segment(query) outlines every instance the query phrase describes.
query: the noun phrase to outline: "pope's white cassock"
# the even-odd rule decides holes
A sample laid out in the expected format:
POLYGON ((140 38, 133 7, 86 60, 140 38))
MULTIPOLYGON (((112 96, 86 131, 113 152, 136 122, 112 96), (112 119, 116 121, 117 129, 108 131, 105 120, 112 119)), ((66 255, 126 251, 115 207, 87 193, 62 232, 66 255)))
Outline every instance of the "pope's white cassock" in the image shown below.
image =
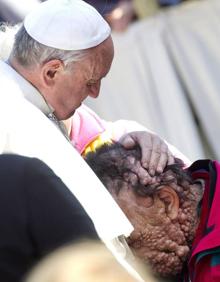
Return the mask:
POLYGON ((38 158, 45 162, 55 172, 78 199, 91 218, 101 239, 111 246, 116 245, 122 256, 126 257, 126 249, 122 248, 123 244, 117 244, 117 238, 121 235, 129 235, 133 229, 130 223, 106 189, 66 138, 61 132, 62 128, 61 122, 59 125, 60 129, 47 117, 52 114, 52 110, 46 103, 43 98, 36 89, 5 62, 0 61, 0 85, 1 89, 0 118, 0 153, 13 153, 38 158), (121 246, 121 251, 117 246, 121 246))

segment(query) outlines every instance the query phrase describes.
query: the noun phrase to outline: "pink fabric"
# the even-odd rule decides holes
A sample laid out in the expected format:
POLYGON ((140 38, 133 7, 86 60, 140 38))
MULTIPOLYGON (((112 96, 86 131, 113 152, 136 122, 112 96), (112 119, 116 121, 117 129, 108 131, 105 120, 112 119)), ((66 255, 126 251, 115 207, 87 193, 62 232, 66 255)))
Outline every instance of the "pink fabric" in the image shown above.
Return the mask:
POLYGON ((205 250, 214 248, 220 246, 220 211, 219 207, 220 199, 220 181, 219 177, 220 173, 220 163, 216 161, 212 161, 214 166, 217 174, 216 183, 211 182, 210 173, 204 172, 194 172, 193 178, 201 178, 205 180, 205 191, 203 197, 202 211, 200 218, 200 223, 197 231, 196 238, 193 245, 195 248, 192 254, 192 257, 201 252, 205 250), (212 188, 214 191, 214 197, 210 207, 209 201, 209 197, 212 192, 211 190, 211 185, 216 187, 212 188), (214 229, 204 237, 204 228, 208 229, 214 226, 214 229))
POLYGON ((82 154, 87 145, 91 142, 98 136, 105 131, 106 127, 106 125, 105 121, 101 120, 93 111, 86 106, 85 105, 81 105, 76 111, 72 119, 72 123, 70 137, 72 143, 79 153, 82 154))
MULTIPOLYGON (((220 282, 220 210, 219 206, 220 200, 220 163, 216 161, 210 161, 209 166, 209 170, 200 170, 193 172, 193 178, 196 179, 201 178, 205 180, 205 191, 203 196, 201 212, 200 217, 200 223, 196 233, 196 236, 192 246, 193 251, 189 261, 189 271, 190 277, 192 282, 220 282)), ((188 279, 183 281, 189 281, 188 279)))
MULTIPOLYGON (((150 131, 138 123, 133 121, 125 120, 118 120, 114 122, 108 122, 103 120, 93 111, 85 105, 81 105, 76 111, 72 119, 70 138, 73 145, 80 154, 82 154, 86 147, 93 141, 102 133, 107 130, 110 134, 112 140, 117 141, 120 137, 126 133, 134 131, 145 131, 150 132, 150 131)), ((183 160, 188 167, 191 163, 187 157, 185 156, 178 150, 173 146, 167 143, 169 148, 173 155, 183 160)))

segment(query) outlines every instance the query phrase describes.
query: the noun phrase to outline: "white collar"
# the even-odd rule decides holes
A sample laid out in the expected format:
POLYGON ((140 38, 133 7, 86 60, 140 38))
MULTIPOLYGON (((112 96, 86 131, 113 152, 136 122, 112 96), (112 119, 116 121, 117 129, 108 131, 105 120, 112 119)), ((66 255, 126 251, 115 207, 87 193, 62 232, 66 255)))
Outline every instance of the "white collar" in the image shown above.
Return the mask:
POLYGON ((22 76, 11 67, 10 65, 3 61, 0 61, 0 67, 3 72, 6 72, 8 77, 13 79, 17 85, 20 89, 23 95, 28 101, 34 105, 42 112, 47 116, 53 113, 54 109, 46 102, 44 98, 38 90, 22 76))

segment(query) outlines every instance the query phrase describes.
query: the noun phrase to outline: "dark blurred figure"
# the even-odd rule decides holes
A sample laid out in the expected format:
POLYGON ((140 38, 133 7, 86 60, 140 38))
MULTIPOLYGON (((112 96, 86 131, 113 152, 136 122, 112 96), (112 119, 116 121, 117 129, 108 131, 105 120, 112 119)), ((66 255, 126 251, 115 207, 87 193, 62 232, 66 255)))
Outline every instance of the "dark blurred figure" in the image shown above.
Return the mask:
POLYGON ((93 6, 103 15, 110 25, 113 31, 120 32, 126 30, 126 29, 130 23, 136 19, 136 14, 132 0, 86 0, 86 2, 87 2, 93 6))
POLYGON ((25 273, 37 262, 50 252, 59 247, 69 243, 77 241, 83 238, 88 239, 98 239, 92 222, 78 201, 63 183, 60 178, 56 176, 52 170, 40 160, 16 155, 0 155, 0 255, 0 281, 9 282, 16 282, 20 281, 25 273))
POLYGON ((120 0, 86 0, 86 2, 93 6, 97 9, 100 14, 105 15, 109 13, 119 4, 120 0))
POLYGON ((143 17, 143 15, 148 16, 153 15, 156 10, 157 12, 159 8, 167 7, 179 4, 188 0, 129 0, 84 0, 93 6, 103 15, 110 25, 113 31, 120 32, 125 31, 129 25, 131 23, 138 19, 143 17))
POLYGON ((179 4, 179 3, 183 1, 181 0, 158 0, 159 5, 163 6, 167 6, 179 4))
POLYGON ((6 22, 10 24, 15 24, 21 22, 24 18, 24 17, 30 10, 34 9, 36 5, 37 5, 42 1, 38 0, 22 0, 21 2, 16 0, 0 0, 0 22, 6 22))
POLYGON ((164 6, 170 6, 179 4, 186 1, 191 1, 189 0, 157 0, 159 5, 163 7, 164 6))
POLYGON ((13 8, 5 3, 5 2, 0 1, 0 22, 11 22, 9 23, 13 24, 17 23, 22 20, 21 18, 13 8))

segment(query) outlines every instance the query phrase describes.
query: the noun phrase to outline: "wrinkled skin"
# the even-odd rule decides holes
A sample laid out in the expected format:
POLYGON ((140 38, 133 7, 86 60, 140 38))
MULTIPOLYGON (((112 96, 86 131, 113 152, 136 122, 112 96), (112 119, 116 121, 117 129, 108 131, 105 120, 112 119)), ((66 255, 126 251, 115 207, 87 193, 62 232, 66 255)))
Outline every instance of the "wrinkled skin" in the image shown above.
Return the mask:
POLYGON ((193 239, 199 223, 199 219, 197 213, 197 206, 202 197, 203 190, 202 185, 198 183, 194 183, 187 171, 183 170, 183 163, 179 160, 175 158, 175 163, 166 167, 163 173, 157 175, 156 182, 147 185, 143 185, 140 179, 138 172, 141 168, 141 147, 137 147, 128 151, 119 144, 113 144, 100 147, 95 153, 88 154, 86 160, 87 162, 107 188, 133 225, 134 229, 127 241, 136 256, 151 265, 154 272, 160 276, 170 278, 181 272, 184 262, 188 257, 193 239))
MULTIPOLYGON (((133 251, 135 255, 151 265, 154 272, 156 274, 163 277, 171 277, 181 272, 184 263, 190 251, 191 244, 195 234, 198 224, 198 220, 196 208, 198 200, 195 201, 191 191, 196 190, 194 185, 190 185, 187 183, 183 183, 184 188, 176 184, 175 182, 165 188, 171 189, 174 188, 186 194, 189 199, 191 198, 194 200, 180 200, 180 204, 177 215, 175 219, 170 219, 166 210, 166 200, 159 199, 157 192, 152 196, 139 196, 125 181, 124 185, 118 193, 113 192, 114 190, 110 190, 113 196, 127 216, 133 225, 135 229, 127 240, 129 245, 133 251)), ((173 178, 169 171, 165 173, 167 178, 173 178)), ((160 189, 164 188, 162 185, 160 189)))

